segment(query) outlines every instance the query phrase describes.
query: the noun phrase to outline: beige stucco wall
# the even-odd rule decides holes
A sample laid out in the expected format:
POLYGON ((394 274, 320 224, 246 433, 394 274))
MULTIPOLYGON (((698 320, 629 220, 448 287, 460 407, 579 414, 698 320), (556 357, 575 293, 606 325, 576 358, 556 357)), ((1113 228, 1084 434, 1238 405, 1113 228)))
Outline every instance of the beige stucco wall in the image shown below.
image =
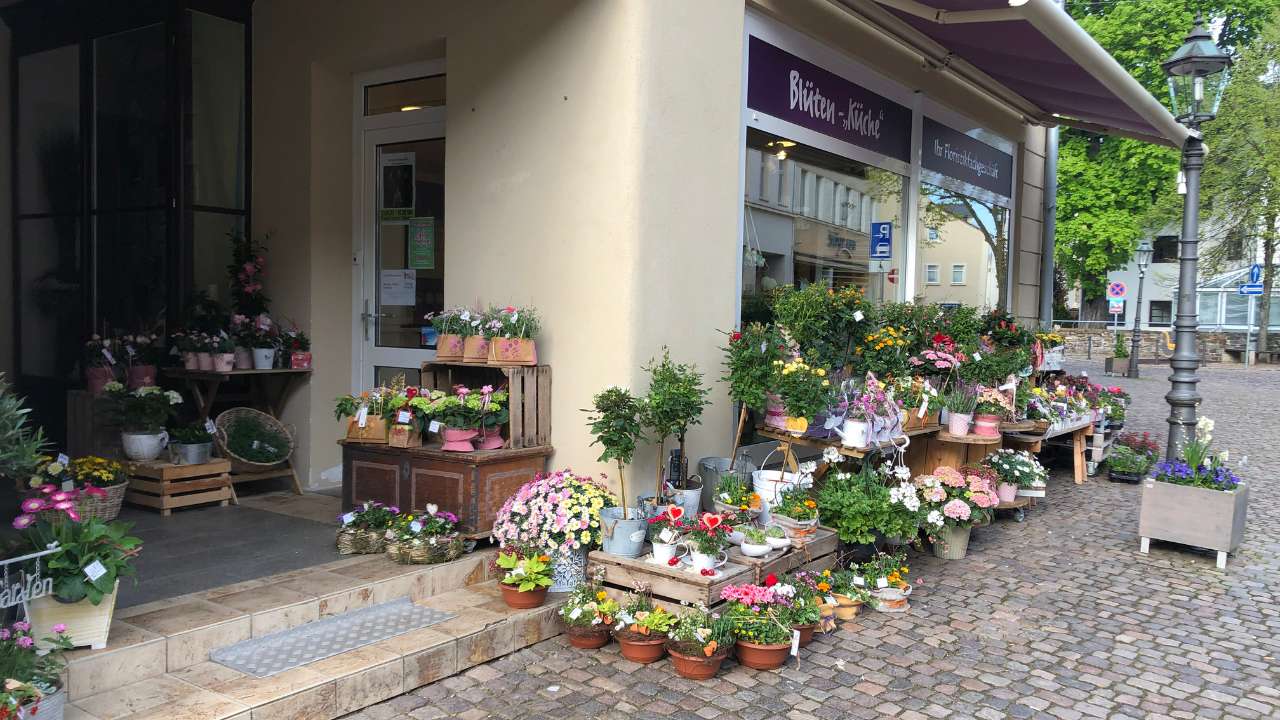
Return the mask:
MULTIPOLYGON (((448 46, 446 299, 448 303, 497 302, 532 303, 545 318, 539 356, 554 368, 553 421, 554 464, 595 471, 582 411, 594 391, 614 382, 644 390, 639 366, 667 343, 678 360, 698 363, 713 380, 718 374, 718 329, 732 325, 738 240, 742 4, 728 0, 709 2, 496 2, 477 4, 387 0, 372 14, 365 5, 334 0, 261 0, 254 5, 254 232, 272 232, 269 285, 278 312, 296 319, 314 335, 315 375, 287 404, 286 419, 300 427, 300 468, 311 481, 339 461, 331 398, 351 389, 352 74, 440 56, 448 46)), ((731 431, 727 399, 717 387, 714 406, 690 440, 690 456, 725 453, 731 431)), ((635 472, 652 476, 648 450, 635 472)))

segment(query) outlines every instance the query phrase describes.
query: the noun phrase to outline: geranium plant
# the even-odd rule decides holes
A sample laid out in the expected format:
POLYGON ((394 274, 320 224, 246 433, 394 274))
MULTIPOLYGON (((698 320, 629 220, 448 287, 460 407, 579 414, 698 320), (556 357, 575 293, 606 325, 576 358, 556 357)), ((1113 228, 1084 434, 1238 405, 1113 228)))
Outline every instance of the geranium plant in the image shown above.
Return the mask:
POLYGON ((615 499, 605 487, 588 476, 579 476, 566 469, 538 477, 523 486, 506 501, 498 513, 491 534, 502 546, 532 546, 551 554, 573 551, 598 545, 602 536, 599 514, 602 508, 615 506, 615 499))
POLYGON ((157 386, 144 386, 132 391, 127 390, 120 382, 108 382, 104 387, 104 394, 99 400, 101 411, 107 422, 127 432, 159 432, 164 429, 167 419, 174 414, 174 406, 182 403, 182 396, 174 391, 166 391, 157 386))

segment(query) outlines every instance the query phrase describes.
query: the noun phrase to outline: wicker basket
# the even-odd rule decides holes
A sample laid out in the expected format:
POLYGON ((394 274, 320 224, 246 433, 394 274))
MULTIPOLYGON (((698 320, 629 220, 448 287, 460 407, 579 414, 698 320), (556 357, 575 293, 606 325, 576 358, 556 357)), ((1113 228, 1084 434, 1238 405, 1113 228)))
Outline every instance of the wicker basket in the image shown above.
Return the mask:
POLYGON ((434 564, 455 560, 462 556, 464 549, 464 543, 460 534, 455 534, 438 538, 436 543, 432 545, 429 541, 420 544, 406 543, 388 543, 386 552, 389 558, 401 564, 434 564))
POLYGON ((337 531, 336 543, 337 549, 340 555, 363 554, 374 554, 383 552, 387 545, 385 534, 385 530, 378 530, 354 528, 342 528, 337 531))
POLYGON ((230 461, 232 472, 249 473, 269 471, 283 467, 295 450, 294 433, 291 428, 270 415, 254 409, 245 407, 235 407, 225 411, 218 416, 215 423, 214 439, 220 453, 230 461), (288 438, 288 451, 282 460, 274 463, 260 463, 247 460, 230 451, 227 446, 227 430, 233 422, 244 417, 254 417, 263 424, 271 427, 288 438))
POLYGON ((94 518, 104 522, 110 522, 116 519, 119 515, 128 486, 127 481, 101 489, 107 493, 103 496, 96 496, 85 494, 83 488, 77 503, 77 510, 83 520, 94 518))

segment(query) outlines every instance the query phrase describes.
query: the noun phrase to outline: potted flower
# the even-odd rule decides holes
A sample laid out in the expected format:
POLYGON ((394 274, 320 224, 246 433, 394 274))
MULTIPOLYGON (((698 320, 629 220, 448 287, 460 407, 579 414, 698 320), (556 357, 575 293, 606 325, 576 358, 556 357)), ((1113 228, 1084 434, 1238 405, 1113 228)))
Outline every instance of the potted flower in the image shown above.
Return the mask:
POLYGON ((990 454, 983 460, 983 464, 992 469, 998 476, 997 493, 1001 503, 1013 502, 1021 489, 1033 490, 1038 488, 1043 490, 1047 474, 1046 470, 1030 452, 1023 450, 1000 449, 990 454))
MULTIPOLYGON (((633 459, 637 445, 644 437, 640 416, 642 403, 626 389, 614 386, 594 395, 590 412, 589 428, 593 438, 592 445, 599 445, 603 448, 597 462, 614 461, 618 467, 620 507, 602 509, 601 516, 605 529, 604 551, 627 557, 638 557, 643 549, 645 519, 639 508, 629 508, 624 469, 633 459)), ((653 540, 655 561, 664 562, 674 557, 674 537, 661 542, 656 536, 653 540)), ((678 508, 679 512, 673 517, 655 515, 653 519, 667 524, 661 529, 669 531, 662 536, 680 534, 669 527, 671 523, 682 524, 683 508, 678 508)))
MULTIPOLYGON (((688 428, 699 424, 703 409, 711 403, 707 398, 710 391, 702 382, 702 376, 694 365, 675 363, 670 359, 669 351, 664 346, 661 360, 652 360, 643 368, 649 375, 649 391, 641 407, 640 419, 643 426, 651 431, 651 436, 657 443, 656 487, 648 515, 655 514, 665 503, 666 492, 663 475, 663 461, 666 439, 674 434, 679 444, 680 458, 685 458, 685 439, 688 428)), ((689 514, 697 513, 701 498, 701 484, 694 486, 682 474, 667 478, 681 497, 679 502, 689 514)))
POLYGON ((854 619, 865 603, 870 597, 864 578, 850 570, 843 570, 833 574, 831 581, 831 596, 836 602, 834 613, 837 620, 849 621, 854 619))
POLYGON ((132 560, 141 550, 141 540, 128 534, 131 524, 117 522, 107 523, 91 518, 79 522, 65 521, 53 523, 41 520, 26 530, 25 537, 33 549, 41 550, 57 542, 61 551, 41 558, 42 573, 53 582, 53 595, 31 600, 28 604, 29 617, 34 627, 47 628, 62 625, 66 627, 66 638, 72 646, 99 649, 106 647, 120 578, 133 575, 132 560))
POLYGON ((775 586, 775 591, 782 590, 790 599, 789 617, 792 628, 799 632, 799 647, 807 647, 812 641, 814 633, 822 619, 822 608, 825 603, 825 594, 830 591, 831 585, 828 577, 818 573, 801 570, 787 577, 788 582, 775 586))
POLYGON ((289 358, 289 368, 294 369, 312 369, 311 341, 306 333, 295 327, 283 333, 280 339, 283 350, 289 358))
POLYGON ((1006 395, 997 389, 984 387, 980 389, 975 407, 973 434, 986 437, 1000 437, 1000 425, 1002 418, 1012 418, 1013 412, 1012 403, 1006 395))
POLYGON ((253 357, 251 349, 256 339, 256 332, 252 318, 237 313, 231 315, 229 332, 234 346, 234 359, 233 370, 244 370, 253 368, 253 357))
POLYGON ((434 564, 455 560, 463 555, 465 548, 463 539, 458 529, 458 518, 452 512, 441 510, 434 504, 427 504, 423 512, 397 515, 391 522, 385 534, 387 540, 386 549, 388 557, 401 564, 434 564))
POLYGON ((686 543, 690 553, 692 568, 702 576, 713 577, 718 575, 718 568, 727 561, 727 555, 724 551, 728 544, 727 529, 721 516, 713 513, 703 513, 699 518, 697 523, 688 533, 686 543))
POLYGON ((0 629, 0 677, 7 679, 4 688, 0 690, 0 717, 25 718, 39 717, 43 720, 61 720, 64 716, 66 697, 62 681, 62 673, 66 664, 63 653, 73 647, 66 637, 66 627, 60 624, 48 629, 34 628, 28 620, 21 620, 0 629), (37 638, 38 633, 46 633, 44 638, 37 638), (8 713, 16 708, 14 715, 8 713))
POLYGON ((502 448, 505 443, 501 433, 502 426, 506 425, 511 419, 508 404, 508 392, 504 390, 495 390, 492 385, 485 385, 480 388, 479 396, 480 406, 479 411, 480 417, 479 421, 480 439, 478 450, 493 450, 502 448))
POLYGON ((273 369, 275 365, 275 357, 280 344, 278 330, 270 317, 265 312, 258 315, 254 320, 254 329, 253 344, 251 348, 253 359, 253 369, 258 370, 266 370, 273 369))
POLYGON ((90 393, 96 397, 102 393, 106 384, 116 380, 116 371, 117 361, 116 354, 118 347, 115 341, 110 338, 106 338, 94 333, 84 345, 83 360, 87 387, 90 393))
POLYGON ((752 517, 759 515, 762 509, 762 501, 760 496, 747 481, 744 475, 736 473, 731 473, 722 476, 717 489, 714 504, 715 511, 722 514, 732 514, 745 513, 752 517))
POLYGON ((816 531, 818 520, 818 505, 805 487, 796 486, 782 492, 778 506, 771 508, 773 521, 784 529, 789 538, 796 543, 804 543, 811 539, 816 531))
POLYGON ((916 537, 920 518, 920 500, 914 486, 910 482, 910 471, 905 469, 905 479, 896 474, 897 469, 890 462, 880 466, 870 462, 863 462, 861 472, 855 473, 838 470, 828 474, 818 491, 817 502, 822 523, 836 530, 841 542, 849 545, 868 546, 882 538, 910 539, 916 537))
POLYGON ((467 310, 461 306, 426 315, 425 319, 429 320, 437 333, 436 348, 436 362, 461 362, 463 358, 464 342, 464 331, 469 327, 469 323, 462 320, 461 315, 467 310))
POLYGON ((537 364, 537 356, 535 339, 539 332, 540 326, 536 310, 531 307, 518 308, 509 305, 498 310, 490 316, 485 325, 484 335, 488 342, 488 364, 501 366, 520 365, 532 366, 537 364))
POLYGON ((780 331, 774 325, 765 325, 757 322, 746 325, 740 330, 729 333, 728 347, 724 348, 726 373, 721 379, 727 384, 730 398, 740 404, 739 426, 735 438, 735 446, 745 424, 747 410, 753 410, 766 416, 766 424, 785 430, 784 414, 780 411, 774 414, 766 412, 772 403, 781 411, 781 399, 773 394, 775 362, 783 360, 785 344, 780 331))
POLYGON ((797 357, 788 361, 774 360, 775 372, 774 389, 780 397, 786 411, 786 431, 797 436, 804 434, 808 429, 811 420, 828 410, 835 402, 835 396, 825 369, 811 366, 801 358, 797 357))
POLYGON ((488 341, 484 334, 484 326, 495 311, 482 312, 477 310, 464 309, 459 315, 460 324, 459 331, 463 338, 463 353, 462 362, 466 363, 487 364, 488 358, 488 341))
POLYGON ((402 392, 396 392, 390 400, 382 405, 385 413, 383 420, 387 425, 387 443, 389 447, 414 448, 422 446, 422 435, 423 427, 426 422, 423 411, 412 402, 419 397, 420 391, 418 387, 405 387, 402 392))
POLYGON ((126 335, 122 337, 119 344, 125 358, 127 369, 127 386, 131 389, 156 384, 156 365, 161 358, 159 337, 153 333, 138 333, 134 335, 126 335))
POLYGON ((535 550, 523 549, 507 549, 498 553, 496 561, 498 567, 506 571, 500 583, 503 600, 510 607, 516 609, 528 609, 541 606, 545 601, 548 589, 552 584, 550 557, 535 550))
POLYGON ((616 621, 620 608, 617 602, 609 598, 602 586, 602 575, 598 573, 592 580, 583 579, 573 587, 569 595, 559 611, 559 615, 569 641, 572 646, 582 649, 597 649, 607 644, 611 636, 610 631, 616 621))
POLYGON ((653 559, 655 563, 673 566, 678 565, 679 559, 677 555, 680 539, 689 529, 684 520, 684 508, 671 504, 664 512, 648 520, 648 532, 652 548, 653 559))
POLYGON ((945 397, 944 406, 948 413, 948 431, 951 435, 959 437, 968 434, 977 402, 977 390, 972 386, 961 382, 955 384, 945 397))
POLYGON ((973 526, 987 519, 991 510, 999 504, 999 497, 987 480, 978 475, 966 475, 952 466, 940 466, 930 474, 916 477, 915 482, 923 502, 922 510, 926 515, 924 526, 928 531, 935 556, 944 559, 960 559, 966 556, 969 537, 973 526))
POLYGON ((723 613, 733 627, 738 662, 747 667, 760 670, 776 669, 784 664, 791 651, 793 629, 791 625, 788 599, 775 592, 777 579, 771 575, 766 578, 766 585, 745 584, 725 586, 721 592, 721 599, 728 602, 723 613))
POLYGON ((856 566, 854 572, 863 581, 857 585, 866 589, 874 603, 874 609, 883 612, 902 612, 906 610, 912 587, 907 579, 910 571, 906 561, 905 552, 900 551, 893 553, 878 553, 869 560, 856 566))
POLYGON ((192 341, 197 361, 197 369, 201 371, 210 372, 214 370, 213 355, 213 351, 215 344, 214 337, 204 332, 194 332, 189 336, 192 341))
POLYGON ((532 547, 549 555, 553 564, 553 583, 549 592, 569 592, 584 580, 587 551, 600 543, 602 536, 600 510, 615 506, 615 499, 603 485, 588 476, 579 476, 566 469, 538 477, 522 486, 504 504, 497 514, 491 535, 503 547, 532 547))
POLYGON ((70 472, 79 495, 77 499, 77 510, 84 518, 96 518, 105 522, 115 520, 119 513, 128 487, 128 478, 122 465, 114 460, 96 456, 84 456, 71 461, 70 472))
POLYGON ((174 391, 166 391, 156 386, 148 386, 129 391, 121 383, 113 381, 107 384, 99 401, 101 411, 107 423, 120 428, 124 453, 130 460, 149 461, 158 457, 170 438, 164 429, 167 420, 174 412, 174 407, 182 402, 182 396, 174 391))
POLYGON ((1153 463, 1146 455, 1140 453, 1125 445, 1115 444, 1111 449, 1106 461, 1108 468, 1108 479, 1112 482, 1138 484, 1147 473, 1153 463))
POLYGON ((907 431, 935 426, 943 401, 938 390, 928 378, 909 376, 895 380, 893 385, 894 395, 900 401, 904 415, 902 430, 907 431))
POLYGON ((695 680, 706 680, 715 676, 723 662, 735 645, 732 620, 719 613, 711 613, 704 605, 682 612, 669 632, 666 648, 676 673, 682 677, 695 680))
POLYGON ((743 530, 743 539, 740 545, 740 549, 743 554, 748 557, 763 557, 773 550, 767 541, 766 535, 764 529, 750 526, 745 526, 743 530))
POLYGON ((675 625, 676 617, 662 608, 654 606, 651 597, 642 594, 634 596, 618 613, 618 623, 614 633, 614 638, 619 644, 621 655, 628 660, 641 664, 648 664, 660 660, 666 653, 665 647, 668 637, 668 633, 675 625))
POLYGON ((386 532, 399 514, 399 508, 392 506, 386 506, 376 501, 367 501, 339 517, 341 526, 337 532, 336 544, 339 555, 383 553, 386 545, 386 532))
POLYGON ((765 541, 771 549, 776 550, 791 547, 791 540, 787 537, 784 529, 776 525, 770 525, 764 528, 765 541))
POLYGON ((174 464, 187 465, 197 465, 209 462, 213 447, 213 438, 203 425, 193 424, 194 425, 171 426, 168 430, 171 460, 174 464))
MULTIPOLYGON (((384 417, 396 406, 396 392, 388 388, 377 388, 372 390, 363 391, 358 395, 349 395, 336 398, 334 416, 339 421, 349 417, 345 439, 350 442, 384 444, 388 442, 388 426, 384 417)), ((433 393, 432 397, 444 398, 444 393, 433 393)))
POLYGON ((1230 455, 1225 450, 1216 455, 1211 452, 1213 421, 1202 417, 1196 425, 1194 436, 1184 441, 1176 459, 1158 461, 1144 483, 1139 525, 1142 552, 1147 552, 1151 538, 1195 546, 1217 551, 1217 566, 1225 569, 1227 554, 1239 547, 1246 524, 1249 489, 1247 482, 1235 474, 1228 464, 1230 455))

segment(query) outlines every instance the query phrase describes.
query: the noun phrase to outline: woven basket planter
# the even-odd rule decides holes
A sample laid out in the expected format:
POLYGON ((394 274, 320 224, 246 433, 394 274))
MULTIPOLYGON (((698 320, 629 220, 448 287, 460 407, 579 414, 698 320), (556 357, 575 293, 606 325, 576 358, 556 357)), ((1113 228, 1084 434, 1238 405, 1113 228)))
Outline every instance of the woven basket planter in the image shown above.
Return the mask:
POLYGON ((119 515, 128 486, 127 481, 101 489, 106 492, 106 496, 95 496, 82 493, 77 502, 77 510, 83 521, 92 518, 107 522, 115 520, 119 515))
POLYGON ((235 407, 225 411, 218 416, 215 422, 214 440, 221 455, 230 461, 232 473, 251 473, 275 470, 284 466, 295 450, 294 432, 289 427, 270 415, 248 407, 235 407), (230 451, 227 446, 227 432, 232 423, 243 417, 255 417, 262 424, 272 428, 288 439, 288 449, 282 460, 272 463, 263 463, 251 461, 241 457, 230 451))
POLYGON ((460 535, 456 533, 452 535, 425 539, 420 543, 402 542, 386 544, 386 552, 389 558, 401 564, 434 564, 455 560, 462 556, 465 549, 463 540, 460 535), (432 538, 437 542, 432 544, 432 538))
POLYGON ((352 528, 340 528, 337 533, 336 543, 338 552, 343 555, 360 554, 374 554, 383 552, 386 546, 385 530, 379 530, 352 528))

